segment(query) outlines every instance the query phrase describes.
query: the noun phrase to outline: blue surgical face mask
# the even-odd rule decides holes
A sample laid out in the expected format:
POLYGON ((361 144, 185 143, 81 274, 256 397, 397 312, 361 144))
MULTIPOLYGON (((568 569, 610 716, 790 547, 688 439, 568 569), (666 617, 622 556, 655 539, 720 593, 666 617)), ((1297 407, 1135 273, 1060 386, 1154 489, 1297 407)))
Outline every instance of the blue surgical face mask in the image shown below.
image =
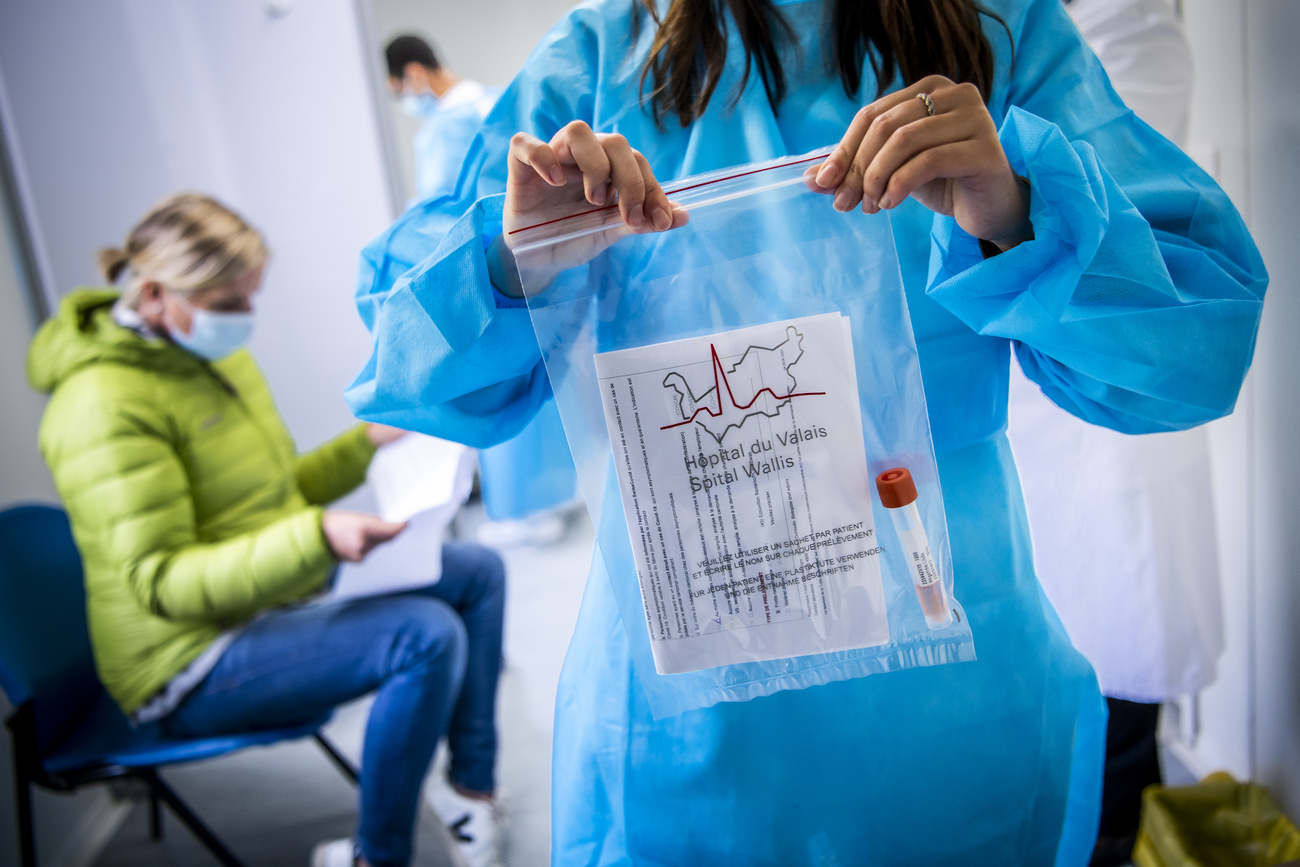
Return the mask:
POLYGON ((402 112, 411 118, 421 118, 436 113, 438 105, 438 98, 431 93, 413 93, 407 92, 400 95, 399 104, 402 112))
POLYGON ((253 312, 215 311, 195 307, 187 300, 180 296, 176 296, 181 304, 187 308, 191 316, 191 331, 187 335, 178 328, 168 328, 172 340, 187 351, 211 361, 216 361, 231 354, 246 344, 251 336, 254 323, 253 312))

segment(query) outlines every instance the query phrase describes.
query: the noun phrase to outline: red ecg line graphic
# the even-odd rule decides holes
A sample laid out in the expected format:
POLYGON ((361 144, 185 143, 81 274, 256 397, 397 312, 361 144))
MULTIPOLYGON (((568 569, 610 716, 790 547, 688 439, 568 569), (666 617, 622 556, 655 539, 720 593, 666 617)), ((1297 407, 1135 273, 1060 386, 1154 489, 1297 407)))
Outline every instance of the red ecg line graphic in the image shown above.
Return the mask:
POLYGON ((743 411, 753 406, 765 391, 776 401, 782 401, 797 397, 826 395, 825 392, 792 393, 779 396, 768 387, 761 388, 749 403, 742 405, 737 403, 715 347, 712 343, 711 352, 715 384, 714 391, 718 399, 718 408, 716 412, 707 406, 698 407, 688 420, 660 427, 661 431, 693 423, 698 415, 703 412, 716 419, 723 415, 719 382, 725 385, 730 403, 735 409, 743 411))

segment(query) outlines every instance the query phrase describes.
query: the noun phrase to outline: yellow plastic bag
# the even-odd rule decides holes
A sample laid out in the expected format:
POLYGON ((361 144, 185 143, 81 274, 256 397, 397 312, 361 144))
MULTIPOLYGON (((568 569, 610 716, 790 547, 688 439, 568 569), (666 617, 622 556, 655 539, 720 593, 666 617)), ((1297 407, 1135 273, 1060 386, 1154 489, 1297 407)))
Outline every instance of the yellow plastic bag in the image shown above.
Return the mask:
POLYGON ((1283 813, 1266 789, 1254 783, 1240 783, 1228 774, 1221 772, 1209 775, 1199 784, 1182 787, 1150 786, 1143 793, 1141 823, 1132 859, 1136 867, 1264 867, 1300 859, 1300 829, 1283 813))

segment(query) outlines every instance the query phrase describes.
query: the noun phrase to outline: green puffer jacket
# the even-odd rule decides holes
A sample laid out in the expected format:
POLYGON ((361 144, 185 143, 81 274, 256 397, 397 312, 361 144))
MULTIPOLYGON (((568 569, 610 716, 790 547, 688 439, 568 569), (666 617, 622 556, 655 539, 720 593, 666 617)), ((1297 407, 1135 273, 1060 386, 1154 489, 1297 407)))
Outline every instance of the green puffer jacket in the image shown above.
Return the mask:
POLYGON ((41 327, 27 355, 28 380, 34 389, 52 393, 40 428, 40 447, 68 513, 84 563, 89 627, 100 678, 126 713, 133 712, 200 654, 221 632, 260 611, 320 591, 335 563, 321 530, 321 506, 360 485, 374 450, 361 425, 300 458, 254 360, 244 351, 210 364, 166 341, 145 339, 113 322, 111 308, 118 294, 84 289, 65 298, 57 315, 41 327))

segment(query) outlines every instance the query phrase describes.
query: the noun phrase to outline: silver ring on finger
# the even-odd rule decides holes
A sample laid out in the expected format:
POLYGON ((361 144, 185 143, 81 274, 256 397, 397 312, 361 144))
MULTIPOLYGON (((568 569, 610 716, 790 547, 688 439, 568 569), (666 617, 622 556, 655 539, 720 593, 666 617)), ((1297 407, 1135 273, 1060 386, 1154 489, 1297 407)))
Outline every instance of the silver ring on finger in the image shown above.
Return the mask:
POLYGON ((924 92, 917 94, 916 98, 924 103, 928 117, 934 117, 936 112, 934 104, 929 94, 924 92))

